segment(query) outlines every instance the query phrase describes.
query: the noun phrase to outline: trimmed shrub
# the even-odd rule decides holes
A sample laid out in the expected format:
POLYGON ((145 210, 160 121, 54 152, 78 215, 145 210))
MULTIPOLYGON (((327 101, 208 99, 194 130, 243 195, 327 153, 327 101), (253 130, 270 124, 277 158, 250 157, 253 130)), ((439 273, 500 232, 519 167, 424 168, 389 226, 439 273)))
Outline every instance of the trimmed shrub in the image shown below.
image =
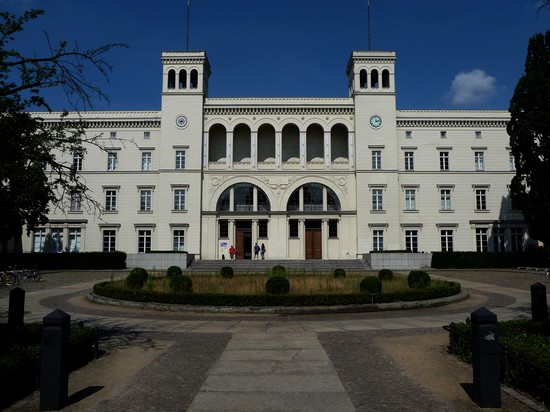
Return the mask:
POLYGON ((172 278, 176 276, 180 276, 184 274, 179 266, 171 266, 167 269, 166 274, 166 276, 170 278, 172 278))
POLYGON ((382 284, 381 280, 377 277, 373 276, 366 276, 360 283, 360 291, 363 293, 376 293, 380 294, 382 290, 382 284))
POLYGON ((389 281, 393 280, 394 275, 392 270, 388 269, 381 269, 378 274, 378 278, 382 281, 389 281))
POLYGON ((346 272, 345 270, 341 268, 338 268, 334 270, 333 275, 334 278, 345 278, 346 276, 346 272))
POLYGON ((234 274, 234 271, 232 267, 228 266, 224 266, 220 268, 220 272, 219 273, 222 278, 230 279, 233 278, 234 274))
POLYGON ((413 270, 408 274, 407 282, 410 288, 426 288, 430 285, 431 281, 429 274, 423 271, 419 270, 413 270))
POLYGON ((175 292, 192 292, 192 280, 189 276, 185 275, 175 275, 177 276, 172 276, 170 283, 170 289, 175 292))
POLYGON ((266 285, 266 294, 272 294, 279 295, 288 294, 290 290, 290 285, 289 280, 282 276, 273 276, 267 280, 266 285))
POLYGON ((274 276, 284 276, 286 271, 285 267, 284 267, 281 265, 277 265, 272 268, 271 273, 274 276))
POLYGON ((126 284, 129 288, 134 289, 141 289, 146 281, 148 277, 148 272, 143 268, 138 267, 133 269, 132 270, 126 280, 126 284))

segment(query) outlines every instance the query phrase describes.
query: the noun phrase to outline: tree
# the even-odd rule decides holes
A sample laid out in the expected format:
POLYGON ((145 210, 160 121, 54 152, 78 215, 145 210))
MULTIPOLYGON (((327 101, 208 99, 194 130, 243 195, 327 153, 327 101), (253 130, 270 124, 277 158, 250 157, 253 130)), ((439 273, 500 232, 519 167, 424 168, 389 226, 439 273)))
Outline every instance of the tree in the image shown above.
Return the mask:
POLYGON ((98 204, 87 194, 88 188, 70 160, 74 153, 85 153, 87 143, 101 147, 102 136, 86 136, 83 122, 64 111, 57 122, 47 122, 35 114, 28 113, 33 109, 51 110, 41 91, 54 87, 65 93, 69 105, 78 113, 78 106, 91 107, 94 98, 109 100, 102 90, 87 81, 87 73, 92 69, 107 77, 112 68, 104 58, 105 54, 115 48, 128 46, 121 44, 109 44, 86 50, 80 50, 77 45, 71 46, 65 40, 53 47, 46 33, 48 52, 41 56, 24 56, 13 47, 17 34, 23 30, 24 24, 44 14, 43 10, 30 10, 19 16, 4 12, 0 12, 0 137, 2 144, 0 155, 0 246, 12 238, 18 246, 24 225, 28 233, 44 222, 51 206, 64 208, 73 195, 88 201, 91 206, 98 204))
POLYGON ((545 35, 538 34, 531 38, 529 42, 525 67, 525 72, 518 82, 511 100, 509 109, 511 116, 507 129, 510 139, 510 144, 515 161, 516 172, 511 185, 511 194, 521 208, 531 237, 550 245, 550 91, 550 29, 545 35))

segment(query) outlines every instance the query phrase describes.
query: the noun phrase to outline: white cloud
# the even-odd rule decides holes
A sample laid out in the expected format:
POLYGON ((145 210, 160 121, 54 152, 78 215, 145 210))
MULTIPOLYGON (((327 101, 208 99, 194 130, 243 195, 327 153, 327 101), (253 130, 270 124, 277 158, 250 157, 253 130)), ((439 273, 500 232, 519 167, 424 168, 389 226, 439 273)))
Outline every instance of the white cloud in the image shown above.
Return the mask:
POLYGON ((453 104, 462 105, 481 102, 486 100, 496 94, 497 90, 497 83, 495 78, 485 73, 484 70, 476 69, 469 72, 461 72, 456 75, 452 83, 449 95, 453 104))

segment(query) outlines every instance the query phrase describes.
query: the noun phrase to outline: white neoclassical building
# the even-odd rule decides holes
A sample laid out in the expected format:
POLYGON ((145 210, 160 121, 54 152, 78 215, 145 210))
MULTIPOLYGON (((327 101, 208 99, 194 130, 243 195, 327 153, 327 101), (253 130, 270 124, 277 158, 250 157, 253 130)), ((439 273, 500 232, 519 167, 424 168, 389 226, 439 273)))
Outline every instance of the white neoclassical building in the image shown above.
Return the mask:
MULTIPOLYGON (((109 138, 106 152, 92 147, 68 160, 84 176, 94 198, 102 205, 102 211, 87 210, 76 193, 71 199, 69 210, 51 212, 48 223, 24 240, 24 250, 37 252, 47 250, 145 252, 151 250, 184 250, 200 259, 221 259, 234 244, 238 258, 251 258, 254 243, 265 245, 269 259, 354 259, 373 250, 448 251, 516 251, 524 249, 528 240, 521 212, 512 206, 508 187, 515 172, 506 127, 509 116, 506 111, 480 111, 396 110, 395 53, 384 51, 353 51, 348 64, 349 98, 208 98, 209 63, 205 52, 163 52, 162 110, 127 112, 89 112, 82 114, 89 134, 109 138)), ((40 114, 48 121, 56 121, 59 114, 40 114)))

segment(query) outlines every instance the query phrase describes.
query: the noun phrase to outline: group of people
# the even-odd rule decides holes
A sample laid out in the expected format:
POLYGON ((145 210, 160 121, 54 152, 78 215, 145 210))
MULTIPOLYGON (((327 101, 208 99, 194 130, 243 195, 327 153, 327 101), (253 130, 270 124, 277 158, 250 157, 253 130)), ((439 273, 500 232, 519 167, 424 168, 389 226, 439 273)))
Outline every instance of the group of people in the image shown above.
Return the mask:
MULTIPOLYGON (((260 247, 257 242, 256 242, 253 249, 254 251, 254 258, 255 260, 259 259, 259 256, 261 256, 261 259, 264 260, 266 251, 265 245, 263 242, 260 247)), ((229 253, 231 261, 234 261, 236 257, 236 251, 235 247, 232 245, 229 249, 229 253)))

